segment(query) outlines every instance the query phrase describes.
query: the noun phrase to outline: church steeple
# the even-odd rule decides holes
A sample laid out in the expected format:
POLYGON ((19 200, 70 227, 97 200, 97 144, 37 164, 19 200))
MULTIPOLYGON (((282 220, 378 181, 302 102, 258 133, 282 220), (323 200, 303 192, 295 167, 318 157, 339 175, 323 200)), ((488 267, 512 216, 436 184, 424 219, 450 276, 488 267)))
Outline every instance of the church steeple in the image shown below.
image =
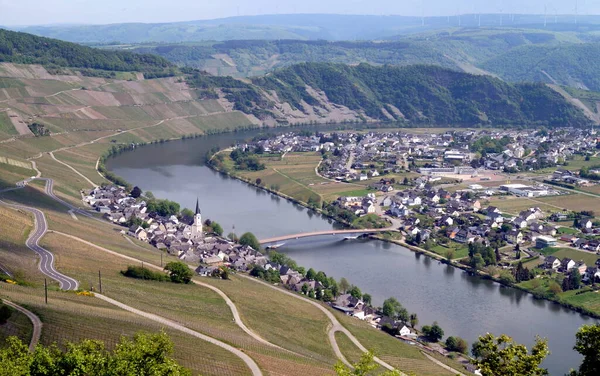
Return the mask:
POLYGON ((192 225, 192 235, 192 240, 193 240, 197 241, 202 239, 203 237, 203 228, 201 211, 199 205, 199 200, 197 199, 195 215, 194 216, 194 221, 192 225))

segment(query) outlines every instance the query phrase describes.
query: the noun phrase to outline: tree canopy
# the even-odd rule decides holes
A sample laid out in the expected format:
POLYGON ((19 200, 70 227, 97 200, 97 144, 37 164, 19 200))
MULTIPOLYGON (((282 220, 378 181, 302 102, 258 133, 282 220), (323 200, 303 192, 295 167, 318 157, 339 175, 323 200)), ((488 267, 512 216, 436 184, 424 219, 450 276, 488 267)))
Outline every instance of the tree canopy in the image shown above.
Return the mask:
POLYGON ((177 283, 183 283, 185 284, 190 283, 193 276, 193 272, 188 266, 188 265, 182 262, 178 261, 173 261, 175 262, 170 262, 165 266, 164 270, 167 271, 172 282, 177 283))
POLYGON ((514 342, 512 338, 506 335, 502 335, 497 337, 489 333, 480 337, 478 341, 473 344, 472 349, 472 353, 475 358, 474 364, 479 368, 482 376, 519 376, 524 375, 535 376, 548 374, 547 370, 540 367, 540 365, 549 353, 547 341, 537 337, 530 354, 525 346, 514 342))
POLYGON ((67 343, 64 351, 55 344, 45 347, 38 343, 34 352, 30 352, 27 345, 15 336, 7 338, 5 347, 0 348, 0 375, 5 376, 79 375, 95 375, 118 376, 128 375, 167 376, 184 376, 191 375, 190 371, 180 366, 171 356, 173 352, 173 344, 165 332, 157 334, 150 334, 138 333, 131 340, 123 336, 113 351, 107 351, 104 342, 96 340, 84 340, 78 343, 67 343))
POLYGON ((242 245, 246 245, 251 247, 255 250, 260 250, 261 248, 260 243, 254 234, 250 232, 245 232, 239 239, 239 243, 242 245))

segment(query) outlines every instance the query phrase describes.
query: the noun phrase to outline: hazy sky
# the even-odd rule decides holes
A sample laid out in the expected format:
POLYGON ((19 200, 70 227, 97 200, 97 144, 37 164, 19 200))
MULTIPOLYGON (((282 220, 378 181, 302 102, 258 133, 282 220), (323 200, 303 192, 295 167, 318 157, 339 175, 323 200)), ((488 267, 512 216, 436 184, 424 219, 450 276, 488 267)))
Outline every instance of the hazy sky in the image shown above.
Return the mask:
MULTIPOLYGON (((219 18, 229 16, 286 13, 319 13, 397 15, 451 15, 459 13, 498 13, 502 11, 506 13, 534 13, 543 14, 546 4, 549 14, 574 14, 576 0, 0 0, 0 25, 31 25, 65 23, 75 23, 96 24, 130 22, 167 22, 219 18)), ((579 14, 600 14, 600 0, 578 0, 579 14)))

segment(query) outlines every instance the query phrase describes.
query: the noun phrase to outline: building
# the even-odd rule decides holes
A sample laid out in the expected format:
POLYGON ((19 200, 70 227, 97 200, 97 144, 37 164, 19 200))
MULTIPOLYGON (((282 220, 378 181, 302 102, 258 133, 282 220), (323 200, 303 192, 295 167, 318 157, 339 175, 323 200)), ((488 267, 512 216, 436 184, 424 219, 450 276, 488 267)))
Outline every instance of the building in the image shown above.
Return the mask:
POLYGON ((539 187, 534 187, 522 184, 506 184, 500 186, 500 190, 514 194, 518 196, 525 197, 532 197, 547 196, 549 193, 547 189, 539 187))
POLYGON ((195 241, 199 241, 202 240, 203 236, 203 228, 201 212, 199 206, 199 202, 197 199, 196 209, 194 217, 194 221, 191 227, 191 240, 195 241))
POLYGON ((536 248, 541 249, 543 249, 549 247, 555 247, 557 244, 557 240, 554 238, 550 236, 538 236, 536 239, 536 248))

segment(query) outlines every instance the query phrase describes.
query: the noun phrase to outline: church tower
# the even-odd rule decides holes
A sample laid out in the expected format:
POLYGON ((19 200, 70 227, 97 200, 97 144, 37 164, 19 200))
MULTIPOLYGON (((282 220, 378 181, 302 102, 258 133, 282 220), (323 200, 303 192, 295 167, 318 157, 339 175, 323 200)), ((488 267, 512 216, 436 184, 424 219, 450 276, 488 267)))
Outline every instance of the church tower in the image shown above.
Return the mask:
POLYGON ((199 206, 199 202, 197 199, 196 208, 196 209, 194 217, 194 222, 192 226, 192 240, 198 241, 203 239, 203 228, 201 212, 199 206))

